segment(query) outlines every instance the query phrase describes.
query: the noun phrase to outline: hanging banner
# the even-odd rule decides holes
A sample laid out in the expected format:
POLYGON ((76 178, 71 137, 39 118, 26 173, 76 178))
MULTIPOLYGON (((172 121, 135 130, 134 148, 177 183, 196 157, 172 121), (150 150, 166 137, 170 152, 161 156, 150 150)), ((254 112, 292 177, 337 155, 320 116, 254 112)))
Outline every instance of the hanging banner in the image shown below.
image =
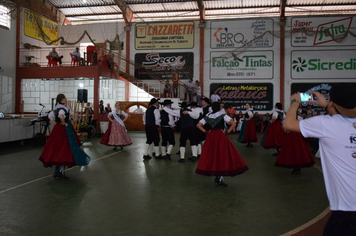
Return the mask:
POLYGON ((356 21, 353 20, 353 17, 313 17, 301 18, 291 18, 291 27, 292 31, 291 44, 293 47, 320 46, 356 46, 356 41, 354 36, 356 33, 355 29, 356 27, 356 21), (351 35, 349 31, 353 33, 351 35))
POLYGON ((246 110, 246 103, 250 103, 253 107, 255 111, 266 110, 272 110, 274 106, 273 101, 273 83, 212 83, 210 86, 210 96, 216 91, 221 99, 221 103, 225 105, 225 108, 232 105, 234 109, 239 110, 246 110))
POLYGON ((318 79, 356 79, 356 50, 350 50, 332 50, 304 51, 291 51, 291 79, 309 79, 313 78, 318 79))
POLYGON ((173 23, 139 23, 135 25, 135 49, 139 50, 156 49, 190 49, 194 47, 194 22, 175 22, 173 23))
POLYGON ((139 53, 135 55, 135 78, 142 80, 149 79, 156 79, 161 80, 172 79, 173 75, 177 73, 180 79, 188 79, 193 78, 194 64, 194 53, 139 53))
MULTIPOLYGON (((37 25, 39 25, 45 34, 46 41, 49 42, 58 39, 58 25, 57 23, 39 15, 30 11, 26 9, 24 11, 24 34, 29 37, 42 41, 44 41, 41 34, 40 30, 37 25), (38 18, 38 23, 36 19, 36 18, 38 18)), ((57 45, 58 45, 58 41, 52 44, 57 45)))
POLYGON ((274 56, 273 51, 252 51, 238 54, 231 52, 210 52, 210 76, 211 80, 218 79, 273 79, 274 75, 274 56))
MULTIPOLYGON (((327 101, 328 100, 330 89, 334 86, 341 83, 292 83, 291 86, 291 95, 298 92, 308 93, 313 91, 317 91, 321 93, 324 97, 327 101)), ((321 111, 325 111, 325 109, 314 104, 306 102, 302 102, 302 106, 312 105, 313 107, 314 112, 321 111)), ((351 84, 356 87, 356 83, 349 83, 347 84, 351 84)))
POLYGON ((245 20, 223 21, 212 21, 211 23, 210 36, 211 48, 234 48, 239 47, 244 45, 254 47, 272 47, 274 42, 273 41, 274 23, 272 19, 259 19, 249 20, 243 19, 245 20))

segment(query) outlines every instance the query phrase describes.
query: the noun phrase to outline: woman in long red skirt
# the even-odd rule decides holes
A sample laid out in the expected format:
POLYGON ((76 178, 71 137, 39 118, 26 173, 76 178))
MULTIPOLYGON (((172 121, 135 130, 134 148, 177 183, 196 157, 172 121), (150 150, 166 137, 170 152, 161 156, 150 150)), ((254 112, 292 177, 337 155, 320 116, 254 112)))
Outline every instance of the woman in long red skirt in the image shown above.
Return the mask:
POLYGON ((207 136, 204 144, 196 171, 197 174, 209 176, 216 176, 215 181, 219 186, 228 186, 224 182, 223 176, 235 176, 243 173, 249 169, 236 149, 232 144, 226 135, 229 133, 235 128, 236 124, 228 115, 220 113, 220 105, 217 101, 212 104, 212 113, 201 120, 199 122, 197 126, 202 132, 207 133, 207 136), (224 132, 224 122, 231 124, 228 130, 224 132), (209 132, 204 128, 204 124, 211 128, 209 132))
POLYGON ((283 144, 285 139, 284 137, 285 135, 284 131, 282 127, 282 123, 284 119, 285 115, 283 110, 282 109, 282 104, 280 103, 276 103, 275 105, 275 109, 272 114, 272 118, 265 132, 261 142, 261 147, 262 145, 265 149, 274 148, 276 152, 272 155, 278 156, 279 151, 283 144))
POLYGON ((256 127, 255 123, 253 119, 253 109, 249 103, 246 103, 246 107, 245 120, 243 120, 243 121, 239 135, 237 141, 241 143, 247 143, 246 147, 253 147, 252 142, 257 142, 257 138, 256 127))
POLYGON ((315 163, 310 151, 304 139, 300 133, 294 132, 288 132, 285 136, 285 141, 276 159, 275 166, 280 167, 289 168, 293 168, 292 174, 298 174, 301 172, 301 168, 312 167, 315 163))
POLYGON ((69 179, 65 174, 65 166, 72 167, 76 165, 80 166, 84 166, 88 164, 91 158, 81 150, 79 146, 81 145, 80 141, 75 134, 73 127, 70 121, 70 109, 66 106, 67 100, 64 94, 58 94, 56 100, 56 105, 53 110, 53 116, 51 120, 55 121, 54 127, 51 133, 41 154, 39 159, 43 164, 44 167, 49 167, 56 166, 55 171, 53 177, 58 178, 69 179))
POLYGON ((127 119, 129 115, 120 109, 120 104, 116 102, 115 106, 115 110, 114 111, 109 113, 108 115, 108 119, 110 120, 109 126, 103 137, 100 142, 102 144, 109 146, 114 146, 114 150, 116 150, 119 145, 121 149, 122 150, 124 146, 131 145, 132 143, 131 139, 130 138, 127 133, 124 123, 127 119))

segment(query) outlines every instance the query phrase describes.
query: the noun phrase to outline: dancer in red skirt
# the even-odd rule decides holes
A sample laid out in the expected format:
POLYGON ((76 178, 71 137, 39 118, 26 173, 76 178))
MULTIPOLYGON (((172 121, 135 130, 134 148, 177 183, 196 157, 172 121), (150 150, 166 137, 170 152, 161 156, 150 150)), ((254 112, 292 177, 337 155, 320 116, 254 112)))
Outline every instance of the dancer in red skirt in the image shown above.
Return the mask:
POLYGON ((107 130, 101 140, 100 143, 108 146, 115 146, 113 150, 117 150, 118 145, 123 151, 123 147, 132 144, 132 142, 130 138, 127 133, 124 123, 127 119, 129 115, 120 109, 120 104, 117 102, 115 105, 115 111, 111 112, 108 114, 108 118, 110 121, 109 126, 107 130), (124 117, 123 121, 122 117, 124 117))
POLYGON ((85 154, 79 147, 81 144, 79 138, 75 134, 73 127, 70 121, 70 109, 66 106, 67 100, 64 94, 58 94, 56 100, 56 105, 54 108, 50 118, 53 122, 54 119, 56 124, 55 124, 53 129, 40 156, 39 160, 43 163, 44 167, 49 167, 56 166, 54 174, 54 178, 58 178, 69 179, 65 174, 65 166, 71 167, 76 165, 80 166, 84 166, 88 164, 91 158, 85 154))
POLYGON ((196 171, 197 174, 209 176, 216 176, 215 183, 221 186, 228 186, 224 183, 223 176, 235 176, 243 173, 249 169, 238 152, 226 135, 231 132, 236 125, 234 121, 228 115, 220 113, 220 105, 217 101, 212 104, 213 113, 200 120, 197 126, 202 132, 207 133, 207 137, 203 146, 202 151, 196 171), (224 122, 231 124, 227 131, 224 131, 224 122), (210 126, 212 130, 207 131, 204 127, 204 125, 210 126))
POLYGON ((285 133, 284 132, 282 127, 282 123, 285 117, 284 111, 282 109, 282 104, 280 103, 276 103, 275 105, 275 109, 272 114, 272 118, 270 121, 270 123, 267 128, 262 139, 261 144, 265 149, 273 148, 275 149, 275 153, 273 155, 277 156, 281 147, 282 147, 284 140, 285 133))
POLYGON ((301 168, 310 167, 314 165, 314 161, 310 151, 308 148, 306 143, 301 134, 296 132, 288 132, 285 136, 285 141, 279 153, 275 163, 275 166, 287 168, 293 168, 292 174, 301 173, 301 168))
POLYGON ((246 108, 245 119, 242 124, 240 132, 237 141, 241 143, 247 143, 246 147, 252 147, 254 146, 250 143, 253 142, 257 142, 257 138, 256 127, 255 123, 253 119, 253 109, 249 103, 246 103, 246 108))

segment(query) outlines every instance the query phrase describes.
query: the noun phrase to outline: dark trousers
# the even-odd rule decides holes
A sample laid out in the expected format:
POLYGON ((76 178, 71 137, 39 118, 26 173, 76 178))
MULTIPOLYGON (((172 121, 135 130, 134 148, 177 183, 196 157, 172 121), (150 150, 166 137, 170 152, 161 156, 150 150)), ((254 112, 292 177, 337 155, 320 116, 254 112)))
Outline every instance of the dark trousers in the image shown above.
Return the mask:
POLYGON ((195 141, 196 145, 200 144, 202 141, 202 135, 203 133, 200 129, 196 128, 195 129, 195 141))
POLYGON ((62 64, 62 60, 63 56, 59 56, 61 57, 53 57, 53 61, 54 60, 58 61, 60 65, 62 64))
POLYGON ((195 128, 193 127, 189 127, 187 128, 183 128, 181 129, 180 142, 180 147, 184 147, 186 146, 186 142, 188 138, 189 138, 191 146, 196 145, 197 145, 195 135, 195 128))
POLYGON ((333 211, 324 229, 323 236, 352 236, 356 235, 356 212, 338 211, 333 211))
POLYGON ((155 143, 154 144, 154 146, 159 146, 160 139, 159 134, 159 132, 157 126, 153 126, 147 125, 145 127, 146 136, 147 140, 146 143, 149 144, 155 143))
POLYGON ((180 85, 176 84, 173 84, 173 95, 175 98, 178 97, 178 86, 180 85))
POLYGON ((175 141, 174 132, 172 128, 170 127, 161 127, 162 142, 161 145, 163 146, 167 146, 169 142, 169 145, 173 145, 173 146, 175 145, 175 141))

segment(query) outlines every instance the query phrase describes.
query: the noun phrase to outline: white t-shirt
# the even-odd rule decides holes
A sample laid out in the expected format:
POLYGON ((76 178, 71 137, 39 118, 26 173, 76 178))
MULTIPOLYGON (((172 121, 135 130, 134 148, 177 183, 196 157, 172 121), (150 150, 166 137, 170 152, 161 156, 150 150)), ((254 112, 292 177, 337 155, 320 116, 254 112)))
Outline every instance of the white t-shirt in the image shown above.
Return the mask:
POLYGON ((142 108, 138 108, 134 111, 138 114, 142 114, 143 112, 142 108))
POLYGON ((212 102, 218 102, 220 99, 219 95, 215 94, 217 95, 213 94, 212 93, 211 98, 212 102))
POLYGON ((339 115, 327 116, 318 116, 300 121, 300 128, 301 132, 304 137, 312 137, 319 138, 320 153, 326 189, 330 205, 330 210, 351 211, 356 211, 356 118, 348 118, 338 114, 339 115))

